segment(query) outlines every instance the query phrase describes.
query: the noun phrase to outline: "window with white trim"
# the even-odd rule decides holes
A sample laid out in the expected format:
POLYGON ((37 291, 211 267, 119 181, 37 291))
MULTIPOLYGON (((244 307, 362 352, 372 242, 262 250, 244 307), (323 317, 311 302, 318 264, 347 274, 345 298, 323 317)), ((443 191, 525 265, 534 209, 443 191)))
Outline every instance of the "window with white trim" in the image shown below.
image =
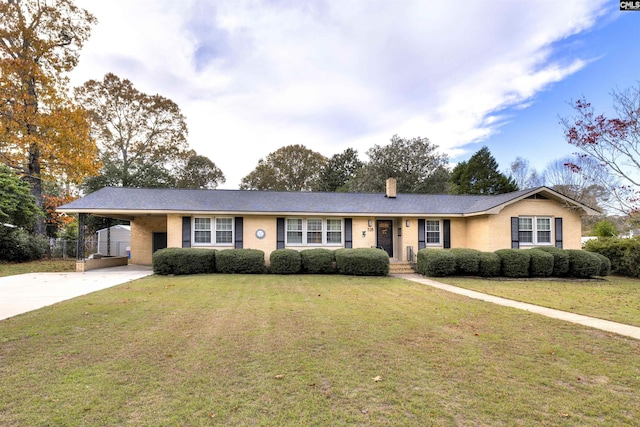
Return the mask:
POLYGON ((439 245, 441 242, 441 224, 440 220, 425 220, 425 241, 426 245, 439 245))
POLYGON ((551 217, 518 217, 518 239, 521 244, 530 244, 534 245, 539 244, 552 244, 552 222, 551 217))
POLYGON ((210 217, 194 217, 193 238, 194 245, 231 245, 233 242, 233 218, 229 217, 222 217, 218 218, 210 217))
POLYGON ((343 238, 343 223, 342 219, 307 218, 308 219, 296 218, 286 218, 286 245, 341 245, 343 238))

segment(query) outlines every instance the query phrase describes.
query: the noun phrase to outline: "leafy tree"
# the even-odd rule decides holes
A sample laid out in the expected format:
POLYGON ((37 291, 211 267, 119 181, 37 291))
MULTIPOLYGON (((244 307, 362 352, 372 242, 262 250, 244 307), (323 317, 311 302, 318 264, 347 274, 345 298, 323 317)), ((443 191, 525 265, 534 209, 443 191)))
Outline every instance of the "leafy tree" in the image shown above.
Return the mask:
MULTIPOLYGON (((640 168, 640 85, 621 91, 612 91, 614 117, 609 118, 601 114, 596 115, 595 109, 584 97, 572 104, 575 112, 573 116, 562 118, 561 123, 564 129, 564 134, 568 143, 577 147, 583 156, 591 158, 609 174, 610 178, 604 183, 607 192, 616 203, 615 208, 626 213, 639 211, 638 203, 640 194, 640 176, 637 172, 640 168)), ((572 165, 573 171, 580 174, 584 173, 579 165, 572 165)))
POLYGON ((606 219, 604 219, 593 225, 592 231, 592 235, 600 237, 614 237, 618 236, 619 232, 617 226, 612 222, 606 219))
POLYGON ((0 224, 9 224, 18 227, 29 228, 33 226, 34 220, 40 213, 35 198, 31 195, 30 188, 27 182, 22 180, 5 165, 0 164, 0 224))
MULTIPOLYGON (((0 159, 28 181, 38 206, 43 207, 42 181, 48 179, 80 183, 85 177, 96 173, 96 148, 90 139, 86 113, 71 102, 66 95, 68 80, 66 74, 76 66, 81 48, 89 36, 91 27, 96 21, 90 13, 74 5, 73 0, 58 0, 54 2, 32 0, 0 1, 0 99, 0 159)), ((35 221, 35 231, 39 234, 44 234, 44 221, 35 221)))
POLYGON ((324 156, 299 144, 283 147, 271 153, 264 159, 260 159, 255 169, 241 180, 240 189, 251 190, 307 191, 311 191, 319 180, 320 174, 327 160, 324 156))
POLYGON ((509 173, 509 177, 515 182, 516 186, 520 189, 535 188, 544 185, 544 178, 539 174, 535 168, 531 167, 529 161, 520 157, 518 157, 510 164, 509 173))
POLYGON ((452 188, 454 194, 475 194, 492 195, 510 192, 518 189, 515 180, 506 176, 498 170, 498 165, 495 159, 491 154, 486 145, 473 155, 468 161, 464 161, 455 166, 451 175, 452 188))
POLYGON ((342 191, 347 191, 347 182, 354 177, 356 173, 364 164, 359 160, 357 150, 348 147, 344 152, 332 156, 327 162, 320 173, 319 181, 316 186, 316 191, 325 191, 329 192, 342 191))
POLYGON ((188 150, 186 139, 187 129, 185 119, 176 103, 160 95, 148 95, 137 90, 128 79, 122 79, 111 73, 107 73, 102 81, 91 80, 75 90, 75 98, 90 112, 92 136, 97 140, 102 165, 101 175, 90 179, 86 184, 87 191, 93 191, 108 185, 128 187, 166 187, 175 185, 175 170, 180 163, 185 161, 194 153, 188 150))
POLYGON ((182 188, 215 189, 219 183, 225 183, 225 178, 223 172, 206 156, 198 155, 194 153, 188 159, 183 168, 179 171, 176 186, 182 188))
POLYGON ((447 168, 448 156, 437 152, 438 146, 430 142, 428 138, 417 137, 412 139, 401 138, 394 134, 389 145, 382 146, 376 145, 367 151, 369 161, 361 168, 357 170, 355 176, 348 181, 349 191, 370 192, 384 192, 386 180, 391 177, 396 178, 397 182, 397 192, 402 193, 446 193, 448 189, 449 170, 447 168))

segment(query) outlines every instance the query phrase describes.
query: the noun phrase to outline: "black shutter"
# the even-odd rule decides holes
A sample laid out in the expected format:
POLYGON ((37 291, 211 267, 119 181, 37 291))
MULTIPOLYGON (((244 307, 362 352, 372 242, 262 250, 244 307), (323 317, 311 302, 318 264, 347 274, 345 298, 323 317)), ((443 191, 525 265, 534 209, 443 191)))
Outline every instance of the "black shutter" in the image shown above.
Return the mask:
POLYGON ((562 222, 562 218, 555 218, 555 247, 558 248, 563 248, 563 235, 562 222))
POLYGON ((285 247, 285 219, 283 218, 277 218, 277 234, 276 232, 277 238, 277 249, 284 249, 285 247))
POLYGON ((418 250, 423 249, 426 247, 425 234, 425 219, 418 219, 418 250))
POLYGON ((447 249, 451 248, 451 235, 450 224, 450 220, 446 219, 444 220, 443 221, 443 246, 446 250, 447 249))
POLYGON ((182 217, 182 247, 185 248, 190 248, 191 246, 191 217, 182 217))
POLYGON ((511 248, 516 249, 520 248, 519 247, 519 218, 517 217, 511 217, 511 248))
POLYGON ((243 217, 235 217, 235 223, 234 228, 235 236, 234 241, 235 239, 235 248, 238 249, 242 249, 243 247, 243 217))
POLYGON ((345 232, 345 248, 351 248, 353 247, 352 240, 352 218, 345 218, 344 220, 345 232))

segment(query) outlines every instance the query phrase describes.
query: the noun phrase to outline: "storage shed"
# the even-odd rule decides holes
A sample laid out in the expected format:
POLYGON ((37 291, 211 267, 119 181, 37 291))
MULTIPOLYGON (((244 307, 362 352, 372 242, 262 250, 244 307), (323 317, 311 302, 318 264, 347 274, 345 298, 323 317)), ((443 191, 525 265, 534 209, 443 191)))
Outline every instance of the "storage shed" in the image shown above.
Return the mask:
POLYGON ((128 225, 116 225, 106 228, 97 231, 97 252, 102 255, 119 256, 127 256, 127 249, 130 245, 131 237, 131 227, 128 225), (108 230, 110 230, 110 236, 108 236, 108 230), (107 245, 109 240, 110 247, 107 245))

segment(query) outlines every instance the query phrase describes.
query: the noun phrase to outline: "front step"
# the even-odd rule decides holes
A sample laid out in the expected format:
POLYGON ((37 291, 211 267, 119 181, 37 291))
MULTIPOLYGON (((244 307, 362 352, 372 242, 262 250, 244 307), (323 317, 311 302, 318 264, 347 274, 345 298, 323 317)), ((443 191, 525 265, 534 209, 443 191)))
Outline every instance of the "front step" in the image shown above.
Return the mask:
POLYGON ((390 266, 389 274, 408 274, 415 273, 415 271, 411 268, 411 264, 408 262, 392 262, 391 261, 390 266))

